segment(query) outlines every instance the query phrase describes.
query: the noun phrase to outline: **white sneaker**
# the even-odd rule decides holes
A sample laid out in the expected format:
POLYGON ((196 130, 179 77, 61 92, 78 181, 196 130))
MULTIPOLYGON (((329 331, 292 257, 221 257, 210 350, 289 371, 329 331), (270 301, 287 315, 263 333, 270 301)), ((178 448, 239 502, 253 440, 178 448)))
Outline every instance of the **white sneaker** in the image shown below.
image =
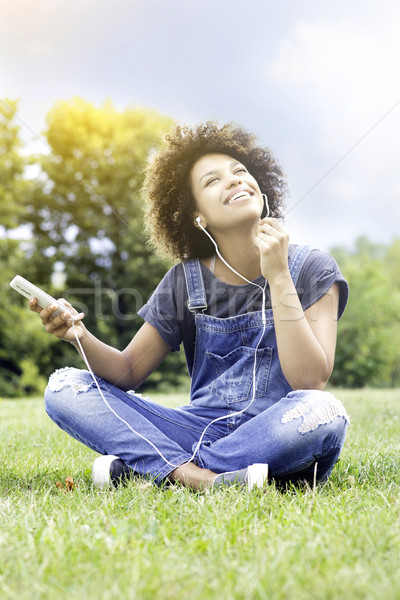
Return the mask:
POLYGON ((101 488, 111 484, 111 483, 116 486, 124 480, 130 477, 133 472, 118 456, 110 455, 102 455, 95 460, 92 467, 92 480, 94 485, 101 488))
POLYGON ((268 479, 268 464, 260 463, 254 463, 248 467, 237 471, 228 472, 220 474, 214 479, 213 485, 218 487, 225 485, 238 485, 244 487, 245 485, 249 491, 255 487, 262 488, 268 479))

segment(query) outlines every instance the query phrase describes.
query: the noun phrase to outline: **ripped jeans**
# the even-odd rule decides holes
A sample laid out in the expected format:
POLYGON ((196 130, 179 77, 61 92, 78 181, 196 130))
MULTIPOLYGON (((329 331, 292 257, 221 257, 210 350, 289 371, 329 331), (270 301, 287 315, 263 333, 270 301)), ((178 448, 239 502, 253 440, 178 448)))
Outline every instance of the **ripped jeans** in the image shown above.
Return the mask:
POLYGON ((313 480, 315 463, 317 462, 317 480, 326 480, 338 458, 343 447, 349 420, 343 405, 331 393, 313 390, 294 391, 256 416, 230 414, 229 418, 212 423, 207 429, 198 448, 198 443, 205 428, 215 419, 227 413, 226 409, 218 408, 209 409, 191 405, 174 408, 165 407, 131 392, 125 392, 101 378, 96 378, 109 407, 103 400, 88 371, 65 367, 51 375, 45 394, 45 405, 47 413, 58 426, 70 435, 98 453, 117 455, 135 472, 148 477, 160 485, 175 468, 190 460, 199 466, 217 473, 238 470, 255 463, 268 463, 270 476, 279 480, 313 480))

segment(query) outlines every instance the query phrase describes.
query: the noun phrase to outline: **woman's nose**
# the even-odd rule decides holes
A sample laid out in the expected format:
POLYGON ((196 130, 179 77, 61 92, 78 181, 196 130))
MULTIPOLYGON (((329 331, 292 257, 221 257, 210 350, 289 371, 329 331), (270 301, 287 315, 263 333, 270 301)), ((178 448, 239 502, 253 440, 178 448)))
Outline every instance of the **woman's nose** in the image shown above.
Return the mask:
POLYGON ((235 175, 231 175, 229 179, 228 178, 228 183, 227 187, 229 188, 237 186, 242 184, 242 180, 239 176, 235 175))

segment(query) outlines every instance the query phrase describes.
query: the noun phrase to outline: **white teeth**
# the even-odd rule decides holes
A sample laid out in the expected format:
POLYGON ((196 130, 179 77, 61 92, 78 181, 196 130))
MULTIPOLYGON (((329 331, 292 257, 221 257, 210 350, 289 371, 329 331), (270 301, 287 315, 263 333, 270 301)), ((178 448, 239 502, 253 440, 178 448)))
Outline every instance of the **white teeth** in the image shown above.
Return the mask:
POLYGON ((228 201, 228 205, 232 203, 239 198, 244 196, 246 197, 250 197, 250 196, 249 192, 245 191, 241 191, 236 194, 228 201))

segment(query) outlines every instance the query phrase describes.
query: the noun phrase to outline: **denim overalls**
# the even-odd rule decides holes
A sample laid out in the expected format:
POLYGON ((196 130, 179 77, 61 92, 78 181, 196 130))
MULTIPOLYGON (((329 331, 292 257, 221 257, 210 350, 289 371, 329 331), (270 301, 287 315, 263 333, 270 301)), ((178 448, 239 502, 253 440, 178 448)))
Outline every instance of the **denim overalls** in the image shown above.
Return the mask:
MULTIPOLYGON (((272 310, 266 310, 266 330, 256 351, 263 327, 261 311, 221 319, 204 314, 207 305, 201 268, 198 259, 183 263, 189 299, 188 308, 195 312, 196 341, 190 404, 177 408, 165 407, 131 391, 126 392, 102 378, 96 377, 106 402, 101 397, 88 371, 71 368, 60 369, 52 375, 45 393, 46 411, 59 427, 98 453, 118 456, 136 472, 150 477, 159 485, 177 467, 190 460, 202 467, 218 473, 241 469, 255 463, 268 463, 270 476, 282 479, 305 479, 312 481, 316 461, 318 479, 326 479, 338 458, 343 445, 349 420, 342 404, 331 393, 315 390, 292 391, 282 372, 278 357, 272 310), (256 389, 253 403, 253 373, 255 354, 257 358, 255 371, 256 389)), ((289 267, 295 284, 310 247, 290 247, 289 267)))
MULTIPOLYGON (((196 338, 191 390, 191 403, 196 406, 222 408, 233 415, 238 411, 244 411, 249 416, 255 416, 288 394, 291 388, 284 376, 279 362, 272 309, 265 310, 266 328, 260 343, 263 330, 262 310, 223 319, 210 316, 203 313, 207 308, 206 294, 199 260, 196 259, 183 263, 187 287, 189 309, 195 312, 196 338), (256 391, 253 399, 254 364, 256 365, 255 374, 256 391)), ((288 263, 291 276, 295 286, 303 264, 311 249, 307 246, 291 246, 288 263)), ((233 416, 233 423, 238 423, 233 416)))

